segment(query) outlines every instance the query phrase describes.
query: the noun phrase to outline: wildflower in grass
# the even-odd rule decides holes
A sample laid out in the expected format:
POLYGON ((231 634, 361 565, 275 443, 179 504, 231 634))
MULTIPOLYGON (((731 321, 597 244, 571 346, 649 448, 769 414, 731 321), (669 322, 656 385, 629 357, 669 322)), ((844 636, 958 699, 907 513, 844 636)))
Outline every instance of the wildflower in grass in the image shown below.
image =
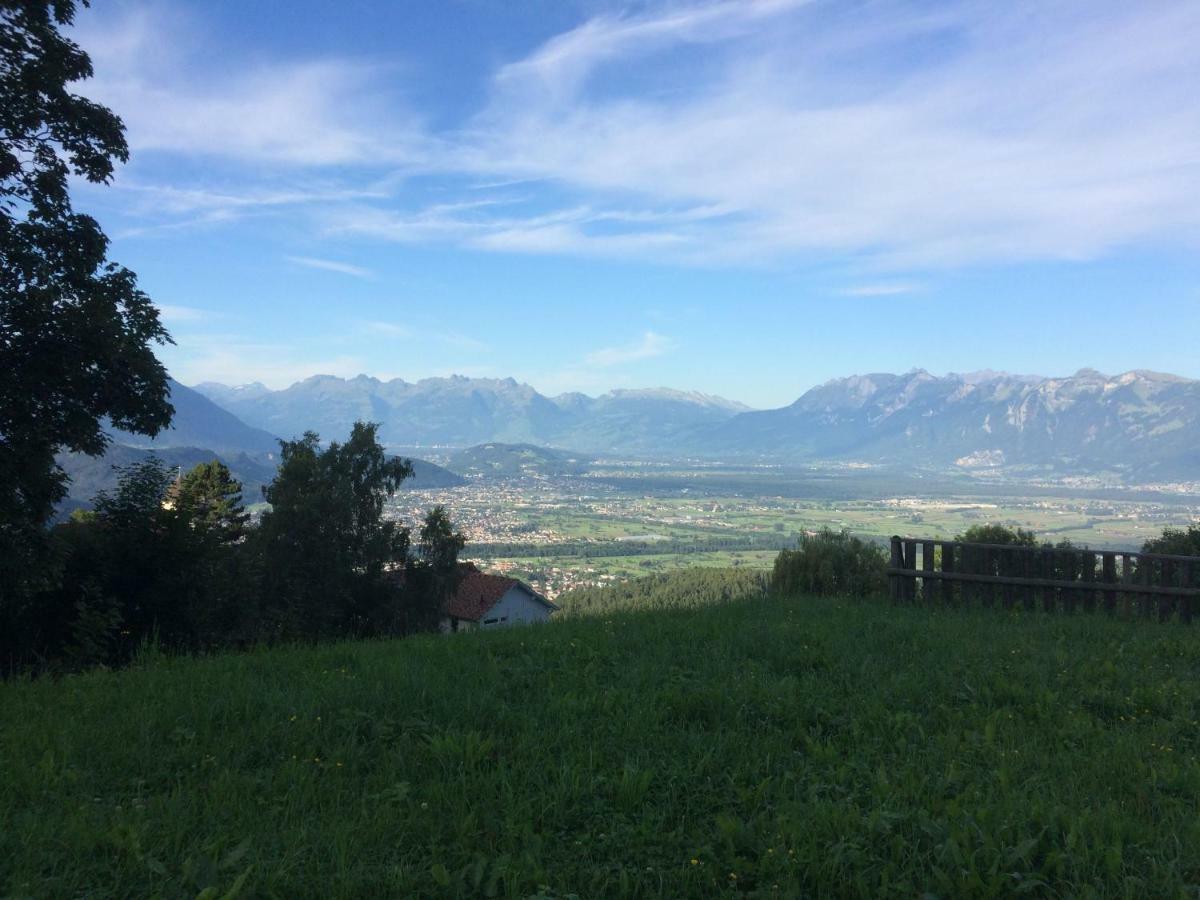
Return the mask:
POLYGON ((691 865, 696 866, 699 864, 699 860, 696 858, 692 858, 690 861, 691 865))

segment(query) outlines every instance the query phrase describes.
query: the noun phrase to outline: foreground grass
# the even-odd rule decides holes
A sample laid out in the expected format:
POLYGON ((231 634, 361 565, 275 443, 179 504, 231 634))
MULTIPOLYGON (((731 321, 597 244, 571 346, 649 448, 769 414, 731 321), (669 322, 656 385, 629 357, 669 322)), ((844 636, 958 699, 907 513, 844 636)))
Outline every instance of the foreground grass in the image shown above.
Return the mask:
POLYGON ((160 661, 129 671, 0 686, 0 896, 403 896, 894 896, 1194 896, 1200 877, 1200 729, 1200 633, 1177 626, 979 612, 946 613, 814 600, 750 602, 694 611, 634 613, 505 632, 160 661))

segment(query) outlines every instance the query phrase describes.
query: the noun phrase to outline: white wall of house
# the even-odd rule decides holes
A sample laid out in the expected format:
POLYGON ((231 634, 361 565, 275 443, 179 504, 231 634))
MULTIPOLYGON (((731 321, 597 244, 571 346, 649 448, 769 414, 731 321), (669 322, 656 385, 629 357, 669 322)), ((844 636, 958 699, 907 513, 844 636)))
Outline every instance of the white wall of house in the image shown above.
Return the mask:
POLYGON ((515 624, 546 621, 550 616, 552 610, 532 596, 529 591, 518 585, 514 585, 506 593, 481 619, 479 625, 483 628, 501 627, 515 624))

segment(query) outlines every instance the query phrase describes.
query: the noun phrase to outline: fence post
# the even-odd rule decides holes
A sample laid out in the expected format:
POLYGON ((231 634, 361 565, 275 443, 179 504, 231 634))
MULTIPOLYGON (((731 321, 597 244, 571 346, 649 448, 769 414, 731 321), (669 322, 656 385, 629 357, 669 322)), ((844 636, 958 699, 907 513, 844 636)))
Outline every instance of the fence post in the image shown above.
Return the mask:
MULTIPOLYGON (((1041 564, 1041 577, 1052 580, 1056 578, 1055 553, 1054 548, 1045 548, 1042 553, 1041 564)), ((1049 586, 1043 586, 1042 591, 1043 608, 1045 612, 1054 612, 1057 608, 1057 588, 1049 586)))
MULTIPOLYGON (((904 551, 905 569, 912 570, 917 570, 917 544, 915 540, 905 540, 904 545, 904 551)), ((915 575, 905 576, 903 584, 904 590, 904 600, 910 604, 915 603, 916 597, 917 579, 915 575)))
MULTIPOLYGON (((1133 580, 1133 563, 1131 553, 1122 554, 1121 575, 1121 580, 1122 584, 1127 585, 1131 584, 1133 580)), ((1122 618, 1129 619, 1132 611, 1131 605, 1132 593, 1126 592, 1122 594, 1121 602, 1122 618)))
MULTIPOLYGON (((901 546, 901 539, 898 535, 891 538, 891 568, 896 569, 903 568, 903 562, 901 546)), ((899 603, 901 593, 900 576, 892 573, 889 577, 889 583, 890 597, 893 604, 899 603)))
MULTIPOLYGON (((922 571, 931 574, 934 570, 935 555, 934 542, 926 541, 922 543, 922 571)), ((927 604, 937 599, 938 593, 938 583, 935 579, 928 577, 922 577, 922 599, 927 604)))
MULTIPOLYGON (((1190 624, 1192 617, 1192 597, 1188 595, 1180 596, 1180 616, 1182 624, 1190 624)), ((1192 562, 1187 562, 1183 583, 1184 587, 1190 589, 1195 588, 1196 576, 1196 563, 1192 562)))
MULTIPOLYGON (((1138 567, 1138 581, 1145 586, 1149 586, 1155 583, 1154 573, 1155 561, 1139 556, 1138 567)), ((1140 608, 1143 617, 1147 619, 1151 618, 1154 598, 1152 594, 1142 594, 1139 600, 1140 608)))
MULTIPOLYGON (((1103 552, 1102 560, 1103 581, 1107 584, 1114 584, 1116 580, 1116 555, 1111 552, 1103 552)), ((1115 613, 1116 601, 1116 591, 1111 589, 1106 589, 1104 593, 1104 604, 1105 612, 1110 616, 1115 613)))
POLYGON ((1095 577, 1096 561, 1096 554, 1088 551, 1082 554, 1081 561, 1081 583, 1086 585, 1083 604, 1085 612, 1089 613, 1094 612, 1096 603, 1095 577))
MULTIPOLYGON (((941 544, 942 554, 942 573, 951 573, 955 572, 955 543, 946 542, 941 544)), ((955 582, 948 580, 941 580, 941 597, 944 605, 955 605, 955 582)))
MULTIPOLYGON (((1174 587, 1174 579, 1176 568, 1174 561, 1170 560, 1162 560, 1161 586, 1168 588, 1174 587)), ((1172 610, 1174 595, 1168 593, 1160 595, 1159 610, 1159 622, 1165 622, 1169 620, 1172 610)))

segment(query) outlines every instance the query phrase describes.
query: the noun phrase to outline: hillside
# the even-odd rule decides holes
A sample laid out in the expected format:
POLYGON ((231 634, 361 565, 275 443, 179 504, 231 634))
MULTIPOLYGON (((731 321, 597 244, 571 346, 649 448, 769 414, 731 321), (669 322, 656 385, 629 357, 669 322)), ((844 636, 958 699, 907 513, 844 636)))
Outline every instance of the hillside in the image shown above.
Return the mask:
POLYGON ((95 495, 102 490, 111 490, 116 487, 119 475, 115 468, 125 467, 145 459, 152 454, 158 456, 170 468, 186 472, 198 464, 215 459, 224 462, 243 485, 243 496, 246 503, 259 502, 262 498, 261 488, 274 478, 276 464, 242 454, 223 455, 207 449, 192 447, 176 447, 145 449, 113 443, 102 457, 91 457, 81 454, 61 454, 56 458, 70 479, 68 499, 61 513, 69 513, 71 509, 88 506, 95 495))
POLYGON ((205 448, 217 454, 246 454, 252 456, 272 457, 280 449, 274 433, 248 425, 233 414, 199 392, 189 388, 172 379, 168 379, 171 402, 175 410, 171 425, 154 438, 113 429, 109 431, 114 443, 133 447, 161 449, 170 448, 205 448))
POLYGON ((327 438, 345 434, 356 417, 382 422, 381 438, 389 444, 466 446, 495 442, 569 448, 580 453, 789 461, 850 461, 946 471, 993 472, 1022 476, 1105 473, 1144 480, 1190 479, 1200 470, 1200 382, 1142 370, 1110 377, 1091 370, 1056 378, 983 372, 937 376, 918 370, 905 374, 871 374, 833 380, 809 391, 786 408, 758 411, 707 395, 667 390, 618 390, 595 398, 575 393, 548 398, 512 380, 453 378, 383 382, 363 376, 347 380, 318 375, 278 392, 255 385, 237 389, 214 385, 200 386, 213 400, 261 428, 288 435, 313 426, 327 438))
POLYGON ((544 477, 582 474, 586 469, 588 460, 580 455, 527 444, 486 443, 454 453, 447 466, 453 471, 465 475, 489 479, 544 477))
POLYGON ((1091 618, 1010 617, 975 609, 943 615, 919 609, 805 599, 650 613, 617 613, 501 632, 272 650, 197 659, 148 659, 132 670, 0 684, 0 896, 222 896, 236 887, 242 896, 330 896, 548 897, 886 896, 1182 896, 1194 891, 1200 866, 1199 771, 1194 720, 1200 697, 1198 637, 1185 629, 1091 618))
POLYGON ((657 451, 691 430, 727 419, 748 407, 706 395, 665 389, 615 391, 596 398, 577 393, 550 398, 515 380, 453 377, 425 379, 412 384, 399 379, 383 381, 366 376, 344 379, 318 374, 277 392, 256 385, 234 388, 212 383, 198 384, 195 389, 246 421, 278 434, 295 435, 311 428, 327 439, 344 438, 357 418, 381 423, 381 440, 392 445, 434 445, 467 446, 490 442, 525 443, 565 447, 581 451, 628 452, 657 451))
POLYGON ((1039 378, 990 373, 937 377, 919 369, 904 375, 876 374, 839 379, 813 389, 785 409, 742 414, 706 432, 702 441, 710 450, 799 459, 849 459, 905 465, 1081 473, 1107 470, 1144 477, 1193 477, 1200 468, 1200 382, 1140 370, 1112 377, 1087 369, 1065 378, 1039 378))

